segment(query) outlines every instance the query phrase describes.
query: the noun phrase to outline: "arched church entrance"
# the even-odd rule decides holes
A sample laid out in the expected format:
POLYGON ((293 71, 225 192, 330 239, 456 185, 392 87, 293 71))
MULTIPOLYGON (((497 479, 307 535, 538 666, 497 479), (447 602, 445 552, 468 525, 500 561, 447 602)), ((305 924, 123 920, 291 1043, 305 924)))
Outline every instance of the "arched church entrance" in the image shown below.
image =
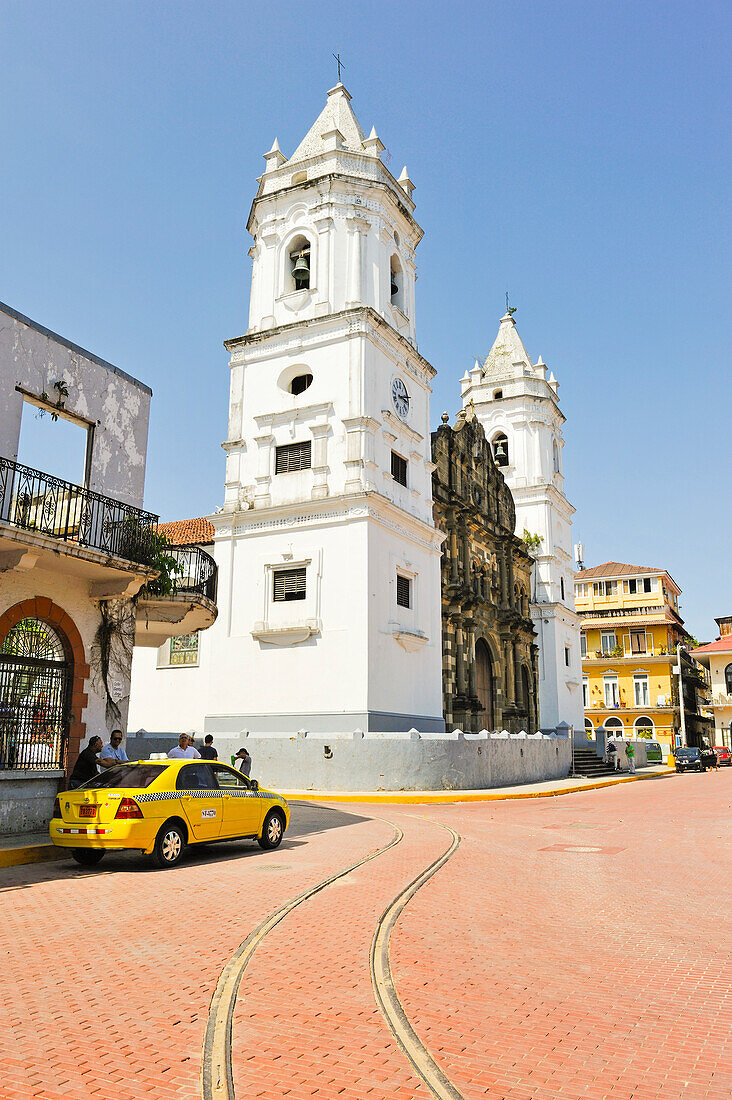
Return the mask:
POLYGON ((71 689, 73 669, 61 637, 51 625, 36 618, 23 618, 7 632, 0 648, 0 769, 26 768, 42 769, 63 767, 66 755, 71 721, 71 689))
POLYGON ((483 639, 478 639, 475 649, 476 673, 476 693, 482 709, 477 716, 480 729, 486 729, 492 731, 494 727, 494 679, 491 656, 488 646, 483 639))

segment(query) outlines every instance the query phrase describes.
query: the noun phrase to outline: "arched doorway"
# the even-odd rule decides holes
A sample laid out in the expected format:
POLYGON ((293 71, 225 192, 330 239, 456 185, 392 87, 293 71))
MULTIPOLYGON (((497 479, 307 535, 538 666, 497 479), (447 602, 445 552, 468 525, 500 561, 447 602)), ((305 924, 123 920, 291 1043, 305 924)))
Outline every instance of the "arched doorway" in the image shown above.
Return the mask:
POLYGON ((641 738, 653 739, 655 729, 653 721, 648 716, 640 716, 635 720, 634 727, 635 736, 641 738))
POLYGON ((480 729, 486 729, 490 731, 494 729, 494 680, 491 657, 489 649, 484 639, 478 639, 475 648, 476 676, 476 692, 481 705, 481 710, 477 716, 480 729))
POLYGON ((0 648, 0 768, 57 768, 63 766, 68 742, 71 716, 71 685, 73 671, 60 636, 52 626, 37 618, 23 618, 8 631, 0 648))
POLYGON ((622 721, 618 718, 613 716, 606 719, 603 724, 610 738, 624 738, 624 727, 622 721))

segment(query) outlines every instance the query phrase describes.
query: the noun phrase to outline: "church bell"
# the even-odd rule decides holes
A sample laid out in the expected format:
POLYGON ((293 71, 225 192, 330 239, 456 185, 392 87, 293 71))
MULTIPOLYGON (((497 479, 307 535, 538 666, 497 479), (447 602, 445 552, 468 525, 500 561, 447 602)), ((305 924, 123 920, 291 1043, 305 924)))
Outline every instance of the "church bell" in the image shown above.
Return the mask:
POLYGON ((399 289, 394 275, 392 272, 391 279, 391 286, 390 293, 392 298, 397 295, 399 289))
POLYGON ((304 250, 298 253, 293 269, 293 276, 296 281, 309 281, 310 274, 310 270, 307 257, 304 250))

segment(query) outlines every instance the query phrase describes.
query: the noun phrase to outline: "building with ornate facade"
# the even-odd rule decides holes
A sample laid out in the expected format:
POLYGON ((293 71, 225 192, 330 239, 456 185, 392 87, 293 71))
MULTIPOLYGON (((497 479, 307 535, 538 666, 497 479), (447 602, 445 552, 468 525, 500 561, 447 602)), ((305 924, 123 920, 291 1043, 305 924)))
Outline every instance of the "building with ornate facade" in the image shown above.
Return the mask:
POLYGON ((515 503, 517 535, 521 536, 525 530, 541 540, 535 559, 530 609, 539 648, 539 695, 541 726, 547 728, 565 722, 580 730, 583 719, 581 688, 580 627, 573 600, 572 519, 574 511, 565 494, 563 466, 563 426, 565 419, 559 404, 557 379, 540 357, 533 363, 516 328, 511 309, 501 318, 498 333, 484 364, 477 363, 461 380, 463 407, 473 407, 489 441, 515 503))
POLYGON ((434 518, 437 527, 446 534, 442 562, 442 589, 443 699, 446 728, 478 733, 481 729, 535 732, 539 724, 537 647, 529 608, 532 559, 515 533, 515 508, 510 490, 493 459, 490 444, 472 408, 463 409, 452 427, 444 413, 441 426, 432 436, 434 518))

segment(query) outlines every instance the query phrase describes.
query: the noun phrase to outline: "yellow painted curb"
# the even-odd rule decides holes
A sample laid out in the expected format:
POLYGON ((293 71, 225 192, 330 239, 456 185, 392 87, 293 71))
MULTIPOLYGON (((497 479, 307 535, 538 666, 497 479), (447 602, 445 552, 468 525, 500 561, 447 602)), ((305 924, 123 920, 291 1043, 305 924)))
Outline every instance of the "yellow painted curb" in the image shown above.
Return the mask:
POLYGON ((46 844, 34 844, 9 848, 0 848, 0 868, 57 860, 68 856, 69 852, 50 843, 46 844))
POLYGON ((352 803, 365 804, 436 804, 466 802, 479 802, 554 797, 613 786, 631 782, 665 778, 676 773, 670 772, 650 775, 636 775, 588 784, 539 791, 500 793, 500 789, 484 791, 396 792, 293 792, 280 791, 288 800, 296 801, 352 803))

